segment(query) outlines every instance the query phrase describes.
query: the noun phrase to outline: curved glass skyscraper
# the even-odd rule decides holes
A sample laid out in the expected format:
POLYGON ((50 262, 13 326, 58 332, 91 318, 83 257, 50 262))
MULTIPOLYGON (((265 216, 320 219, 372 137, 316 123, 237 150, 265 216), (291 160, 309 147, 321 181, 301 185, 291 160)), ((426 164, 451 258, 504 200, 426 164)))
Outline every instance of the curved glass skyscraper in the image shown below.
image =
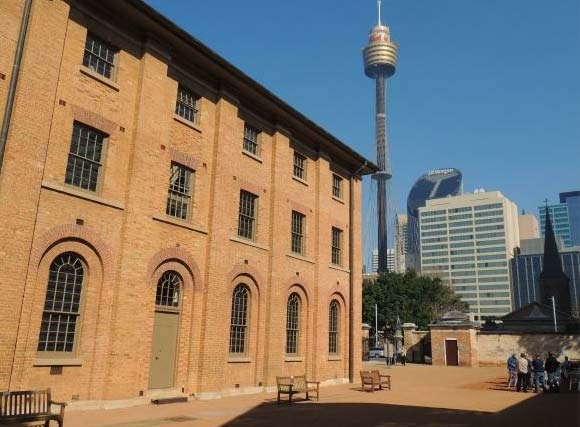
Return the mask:
POLYGON ((462 173, 458 169, 452 168, 446 169, 437 169, 429 171, 418 179, 411 189, 407 200, 408 230, 407 268, 412 268, 418 271, 420 266, 420 255, 419 228, 418 209, 425 206, 427 200, 459 195, 463 194, 463 188, 462 173))

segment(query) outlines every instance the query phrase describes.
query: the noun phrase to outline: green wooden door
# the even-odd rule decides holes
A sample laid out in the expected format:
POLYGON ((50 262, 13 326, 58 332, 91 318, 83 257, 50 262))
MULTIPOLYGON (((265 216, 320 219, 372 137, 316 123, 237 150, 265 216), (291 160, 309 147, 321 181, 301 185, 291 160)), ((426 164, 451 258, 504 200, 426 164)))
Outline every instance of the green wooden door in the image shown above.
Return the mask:
POLYGON ((149 387, 153 389, 173 387, 175 382, 175 370, 178 332, 179 314, 168 312, 156 311, 155 315, 151 355, 150 376, 149 387))

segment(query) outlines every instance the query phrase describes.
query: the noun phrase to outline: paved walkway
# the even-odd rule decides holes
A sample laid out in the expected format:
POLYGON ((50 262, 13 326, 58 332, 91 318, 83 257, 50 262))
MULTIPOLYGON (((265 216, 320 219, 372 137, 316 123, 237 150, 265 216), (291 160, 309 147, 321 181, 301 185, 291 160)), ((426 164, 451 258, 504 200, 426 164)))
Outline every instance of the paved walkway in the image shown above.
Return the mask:
POLYGON ((384 371, 392 374, 393 390, 365 394, 352 384, 322 388, 320 402, 298 402, 292 405, 276 405, 276 395, 271 393, 231 397, 213 400, 156 406, 152 405, 115 410, 71 412, 66 414, 65 427, 160 427, 277 426, 388 427, 431 427, 454 426, 500 427, 537 426, 580 427, 580 393, 570 393, 538 395, 506 390, 504 368, 452 368, 417 365, 388 369, 381 365, 384 371))

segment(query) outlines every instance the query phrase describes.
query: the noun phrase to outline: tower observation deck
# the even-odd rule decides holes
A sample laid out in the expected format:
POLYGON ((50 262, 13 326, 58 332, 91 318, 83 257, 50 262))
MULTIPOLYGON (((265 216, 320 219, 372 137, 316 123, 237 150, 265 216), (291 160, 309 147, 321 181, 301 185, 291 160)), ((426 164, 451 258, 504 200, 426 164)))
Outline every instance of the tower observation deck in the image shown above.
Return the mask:
POLYGON ((381 24, 381 0, 378 0, 378 24, 371 29, 367 46, 363 50, 363 57, 366 77, 374 79, 376 83, 376 148, 377 164, 380 170, 372 176, 377 182, 378 243, 378 272, 387 272, 387 240, 388 236, 387 223, 387 182, 392 178, 388 155, 386 101, 386 80, 395 74, 397 63, 398 45, 391 41, 389 27, 381 24))

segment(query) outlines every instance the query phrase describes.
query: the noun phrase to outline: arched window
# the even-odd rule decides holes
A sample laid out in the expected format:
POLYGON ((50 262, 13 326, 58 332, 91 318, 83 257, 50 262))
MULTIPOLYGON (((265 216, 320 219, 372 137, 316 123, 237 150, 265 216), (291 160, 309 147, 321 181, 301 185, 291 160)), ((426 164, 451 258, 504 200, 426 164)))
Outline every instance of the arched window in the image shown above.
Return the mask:
POLYGON ((242 354, 246 353, 247 345, 248 306, 249 298, 249 291, 247 286, 243 284, 239 284, 233 291, 231 320, 230 339, 229 352, 233 354, 242 354))
POLYGON ((166 271, 158 281, 156 295, 156 305, 162 307, 179 308, 180 302, 180 296, 182 284, 182 280, 180 275, 174 271, 166 271))
POLYGON ((39 336, 38 352, 73 352, 75 348, 75 335, 77 330, 84 276, 84 267, 80 257, 74 253, 68 252, 57 256, 50 266, 48 282, 39 336))
POLYGON ((339 304, 337 300, 332 300, 329 310, 329 354, 339 354, 339 342, 340 320, 340 308, 339 304))
POLYGON ((288 299, 287 304, 287 313, 286 336, 286 354, 291 355, 297 355, 299 351, 299 345, 300 331, 299 333, 300 321, 301 303, 299 295, 296 293, 292 293, 288 299))

